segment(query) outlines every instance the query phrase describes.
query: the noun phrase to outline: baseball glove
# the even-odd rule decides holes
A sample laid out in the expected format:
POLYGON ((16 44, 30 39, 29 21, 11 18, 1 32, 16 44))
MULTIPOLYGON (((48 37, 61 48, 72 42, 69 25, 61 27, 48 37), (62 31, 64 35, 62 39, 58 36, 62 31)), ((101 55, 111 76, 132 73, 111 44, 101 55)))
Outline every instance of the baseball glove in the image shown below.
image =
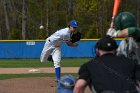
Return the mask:
POLYGON ((71 42, 74 43, 78 41, 80 41, 81 37, 81 33, 79 32, 75 32, 77 33, 73 33, 71 37, 71 42))

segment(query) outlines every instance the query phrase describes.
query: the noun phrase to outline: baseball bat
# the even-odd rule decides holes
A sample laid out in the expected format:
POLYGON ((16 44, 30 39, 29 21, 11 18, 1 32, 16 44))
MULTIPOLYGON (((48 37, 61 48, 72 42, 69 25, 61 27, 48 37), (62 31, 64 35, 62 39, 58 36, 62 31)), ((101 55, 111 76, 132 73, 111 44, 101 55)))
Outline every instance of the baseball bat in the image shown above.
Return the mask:
POLYGON ((110 27, 113 28, 114 23, 113 25, 114 22, 114 19, 117 14, 120 4, 121 0, 114 0, 114 5, 113 10, 112 19, 110 27))

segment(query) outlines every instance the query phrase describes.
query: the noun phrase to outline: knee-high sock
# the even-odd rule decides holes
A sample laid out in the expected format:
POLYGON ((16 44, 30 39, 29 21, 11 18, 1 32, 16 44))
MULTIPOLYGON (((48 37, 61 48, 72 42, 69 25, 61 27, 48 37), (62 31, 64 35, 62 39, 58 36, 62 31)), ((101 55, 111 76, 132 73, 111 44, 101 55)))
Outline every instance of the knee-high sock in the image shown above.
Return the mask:
POLYGON ((61 69, 62 68, 59 67, 55 68, 56 78, 59 82, 60 78, 61 69))

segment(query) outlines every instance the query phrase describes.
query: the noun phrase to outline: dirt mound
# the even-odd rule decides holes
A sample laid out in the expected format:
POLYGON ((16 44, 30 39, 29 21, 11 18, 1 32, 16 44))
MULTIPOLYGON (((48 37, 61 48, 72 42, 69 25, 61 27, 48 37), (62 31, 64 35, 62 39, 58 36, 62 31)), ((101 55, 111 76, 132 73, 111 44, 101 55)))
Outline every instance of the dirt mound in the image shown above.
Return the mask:
MULTIPOLYGON (((53 67, 48 67, 44 68, 0 68, 0 74, 22 74, 35 73, 54 73, 55 71, 53 67)), ((61 67, 61 73, 77 73, 79 69, 79 67, 61 67)))
POLYGON ((22 78, 12 79, 4 80, 0 80, 0 93, 56 93, 56 83, 53 78, 45 77, 40 77, 36 78, 22 78))
MULTIPOLYGON (((58 83, 56 83, 54 78, 50 77, 52 78, 48 77, 36 77, 32 78, 20 78, 10 79, 4 80, 0 80, 0 93, 57 93, 57 88, 56 90, 57 84, 58 83)), ((88 88, 85 93, 90 93, 88 88)))

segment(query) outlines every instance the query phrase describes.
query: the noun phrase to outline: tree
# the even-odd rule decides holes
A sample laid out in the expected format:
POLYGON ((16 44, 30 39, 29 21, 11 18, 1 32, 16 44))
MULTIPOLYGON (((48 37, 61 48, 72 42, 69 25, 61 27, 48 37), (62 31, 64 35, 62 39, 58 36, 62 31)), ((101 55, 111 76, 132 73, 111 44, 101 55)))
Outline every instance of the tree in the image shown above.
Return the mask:
MULTIPOLYGON (((57 30, 67 26, 70 20, 74 19, 78 20, 79 25, 79 29, 78 27, 77 30, 82 32, 82 38, 88 39, 89 38, 99 38, 105 36, 106 32, 109 27, 111 21, 113 6, 114 0, 40 0, 0 0, 0 39, 45 39, 57 30), (44 27, 44 29, 39 30, 39 26, 42 24, 44 27)), ((137 20, 138 26, 140 26, 140 5, 139 7, 140 0, 121 0, 121 5, 120 5, 118 13, 125 11, 131 12, 136 16, 137 20)))
POLYGON ((10 37, 9 32, 10 34, 10 28, 8 16, 7 7, 7 0, 3 0, 4 13, 6 25, 7 34, 8 38, 7 36, 8 40, 10 37))
POLYGON ((26 27, 27 15, 27 0, 23 0, 22 13, 22 39, 26 39, 26 27))

